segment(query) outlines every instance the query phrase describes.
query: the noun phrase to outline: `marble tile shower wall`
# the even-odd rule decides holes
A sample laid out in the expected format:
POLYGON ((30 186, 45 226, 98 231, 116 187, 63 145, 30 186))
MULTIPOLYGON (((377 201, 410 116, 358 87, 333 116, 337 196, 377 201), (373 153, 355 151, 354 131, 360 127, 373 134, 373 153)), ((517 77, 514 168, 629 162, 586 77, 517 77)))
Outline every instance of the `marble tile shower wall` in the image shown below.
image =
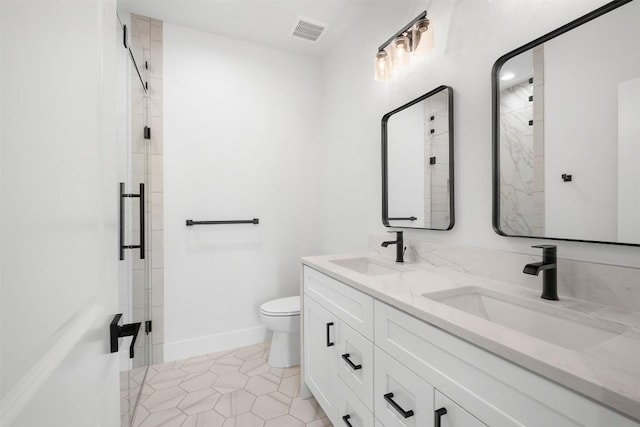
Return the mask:
POLYGON ((501 185, 501 202, 500 221, 503 231, 508 234, 523 235, 540 235, 544 233, 543 221, 544 215, 535 215, 541 211, 536 209, 534 190, 538 190, 538 194, 544 201, 543 182, 538 181, 544 176, 536 173, 542 170, 535 167, 536 159, 540 167, 542 157, 534 158, 534 134, 537 130, 534 115, 534 103, 530 100, 534 90, 534 85, 527 80, 502 90, 500 96, 500 177, 501 183, 507 182, 511 185, 501 185), (534 187, 534 182, 539 184, 534 187))
MULTIPOLYGON (((599 314, 614 320, 625 311, 637 312, 637 322, 640 327, 640 269, 613 265, 558 258, 558 290, 559 294, 587 301, 584 307, 585 311, 599 310, 599 314)), ((511 252, 410 239, 405 239, 406 248, 405 259, 409 262, 423 263, 437 267, 480 276, 538 290, 542 290, 541 277, 526 275, 521 272, 525 264, 540 261, 540 256, 511 252)), ((395 248, 382 248, 381 243, 389 237, 383 234, 369 236, 369 247, 373 251, 391 258, 395 257, 395 248)))
POLYGON ((425 179, 424 185, 425 191, 424 203, 425 227, 430 228, 445 228, 449 223, 450 216, 449 211, 449 131, 449 122, 446 90, 436 95, 431 97, 424 102, 425 144, 425 157, 424 161, 425 179), (433 156, 435 163, 430 163, 433 156))
MULTIPOLYGON (((134 291, 146 291, 150 301, 150 313, 143 313, 145 320, 151 318, 153 326, 152 337, 152 358, 150 363, 163 363, 164 323, 164 268, 163 255, 164 251, 163 216, 163 170, 162 87, 163 53, 163 25, 161 21, 137 15, 132 15, 131 47, 137 58, 141 58, 149 64, 145 74, 148 85, 148 112, 145 120, 144 93, 140 86, 134 83, 138 80, 137 74, 132 74, 132 147, 134 159, 134 182, 146 182, 145 211, 148 219, 147 242, 147 263, 137 263, 134 267, 134 291), (151 141, 144 139, 144 126, 148 122, 151 129, 151 141), (136 165, 143 165, 144 170, 136 170, 136 165), (148 283, 144 280, 146 276, 150 277, 148 283)), ((138 64, 143 73, 144 64, 138 64)), ((145 307, 134 307, 139 311, 145 307)))

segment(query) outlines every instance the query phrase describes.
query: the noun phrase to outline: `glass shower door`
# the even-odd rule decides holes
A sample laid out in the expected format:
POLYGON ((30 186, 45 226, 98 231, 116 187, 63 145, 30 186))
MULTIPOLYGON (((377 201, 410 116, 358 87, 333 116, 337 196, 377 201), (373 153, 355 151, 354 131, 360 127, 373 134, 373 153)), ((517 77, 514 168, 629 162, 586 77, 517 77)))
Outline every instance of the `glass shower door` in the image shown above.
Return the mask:
POLYGON ((139 66, 144 63, 143 48, 129 36, 130 19, 127 15, 119 16, 118 47, 118 99, 119 109, 118 113, 119 175, 120 179, 119 188, 121 222, 120 227, 119 270, 120 310, 124 324, 139 324, 140 328, 134 343, 131 338, 123 339, 119 353, 121 374, 121 427, 129 427, 133 420, 151 356, 150 334, 151 330, 150 295, 150 267, 151 249, 149 243, 150 229, 149 188, 149 145, 146 140, 148 123, 148 96, 145 83, 145 70, 139 66))

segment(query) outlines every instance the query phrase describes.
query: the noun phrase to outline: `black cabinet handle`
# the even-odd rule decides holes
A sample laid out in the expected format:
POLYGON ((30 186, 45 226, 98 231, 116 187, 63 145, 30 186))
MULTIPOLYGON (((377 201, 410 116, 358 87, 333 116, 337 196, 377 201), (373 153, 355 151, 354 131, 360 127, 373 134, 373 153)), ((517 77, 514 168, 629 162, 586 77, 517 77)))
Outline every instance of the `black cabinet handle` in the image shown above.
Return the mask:
POLYGON ((353 427, 349 420, 351 417, 350 415, 346 415, 341 418, 348 427, 353 427))
POLYGON ((394 394, 392 393, 388 393, 384 395, 384 399, 397 411, 405 418, 408 418, 414 415, 414 411, 412 410, 406 411, 401 407, 393 400, 394 394))
POLYGON ((145 259, 145 208, 144 183, 139 183, 139 194, 125 193, 124 184, 122 181, 119 185, 120 198, 119 199, 119 259, 124 261, 124 249, 140 249, 140 259, 145 259), (124 242, 124 219, 125 215, 124 210, 124 198, 139 198, 140 212, 139 220, 140 228, 140 245, 126 245, 124 242))
POLYGON ((434 427, 441 427, 441 417, 446 414, 447 414, 447 412, 446 408, 442 407, 442 408, 435 410, 435 414, 434 427))
POLYGON ((360 364, 357 365, 352 362, 349 357, 351 356, 349 355, 351 354, 347 353, 341 356, 344 361, 354 370, 357 370, 362 369, 362 365, 360 364))
POLYGON ((333 346, 336 343, 331 342, 330 339, 330 329, 334 324, 334 322, 330 322, 326 324, 326 346, 329 347, 333 346))
POLYGON ((134 347, 141 326, 141 322, 119 325, 122 318, 122 313, 115 315, 110 325, 110 334, 111 354, 119 351, 119 338, 129 336, 133 337, 129 350, 129 355, 132 360, 134 357, 134 347))

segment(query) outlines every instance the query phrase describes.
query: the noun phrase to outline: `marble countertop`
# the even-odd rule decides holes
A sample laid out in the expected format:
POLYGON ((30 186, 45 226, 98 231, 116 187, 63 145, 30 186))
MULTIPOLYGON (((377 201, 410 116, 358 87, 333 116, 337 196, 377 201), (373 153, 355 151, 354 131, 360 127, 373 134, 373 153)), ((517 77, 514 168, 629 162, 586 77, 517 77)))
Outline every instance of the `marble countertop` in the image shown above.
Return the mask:
POLYGON ((398 273, 371 276, 356 272, 331 261, 365 257, 393 267, 399 266, 393 260, 375 253, 352 254, 302 257, 302 263, 401 310, 506 359, 552 380, 616 410, 634 419, 640 420, 640 313, 629 312, 571 298, 560 295, 560 301, 547 301, 540 298, 539 291, 481 277, 431 266, 427 264, 404 263, 398 273), (570 315, 577 312, 581 316, 587 316, 592 325, 614 326, 623 333, 594 345, 578 350, 565 348, 475 316, 423 296, 426 293, 449 290, 467 286, 475 286, 531 301, 531 306, 546 304, 545 309, 570 315))

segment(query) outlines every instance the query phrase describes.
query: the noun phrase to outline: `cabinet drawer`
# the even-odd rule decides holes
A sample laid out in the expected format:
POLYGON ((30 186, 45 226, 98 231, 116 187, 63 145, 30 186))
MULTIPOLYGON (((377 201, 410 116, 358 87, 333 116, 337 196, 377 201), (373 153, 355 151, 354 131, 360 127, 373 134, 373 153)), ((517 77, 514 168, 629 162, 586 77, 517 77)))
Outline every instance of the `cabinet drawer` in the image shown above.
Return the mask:
POLYGON ((416 427, 432 427, 434 414, 433 410, 434 394, 434 388, 429 384, 383 351, 374 346, 376 365, 374 374, 375 378, 374 393, 375 416, 387 427, 401 427, 405 426, 416 427))
POLYGON ((375 344, 420 376, 485 424, 491 426, 552 426, 557 427, 572 426, 638 426, 634 422, 565 388, 482 349, 383 303, 376 301, 375 310, 375 344))
POLYGON ((345 324, 340 322, 336 331, 337 335, 337 355, 338 359, 337 364, 338 375, 344 382, 362 401, 365 404, 369 411, 373 411, 373 374, 374 366, 373 343, 345 324))
POLYGON ((368 339, 373 341, 373 297, 369 296, 311 268, 304 266, 304 291, 305 295, 310 297, 323 306, 345 323, 368 339))
POLYGON ((374 422, 374 418, 372 413, 362 402, 349 388, 347 385, 341 382, 339 397, 337 422, 336 426, 367 427, 373 426, 374 422))
POLYGON ((483 423, 481 422, 466 411, 461 407, 438 391, 439 390, 435 390, 435 396, 434 407, 436 411, 444 409, 447 412, 440 416, 441 423, 440 427, 488 427, 483 423))

